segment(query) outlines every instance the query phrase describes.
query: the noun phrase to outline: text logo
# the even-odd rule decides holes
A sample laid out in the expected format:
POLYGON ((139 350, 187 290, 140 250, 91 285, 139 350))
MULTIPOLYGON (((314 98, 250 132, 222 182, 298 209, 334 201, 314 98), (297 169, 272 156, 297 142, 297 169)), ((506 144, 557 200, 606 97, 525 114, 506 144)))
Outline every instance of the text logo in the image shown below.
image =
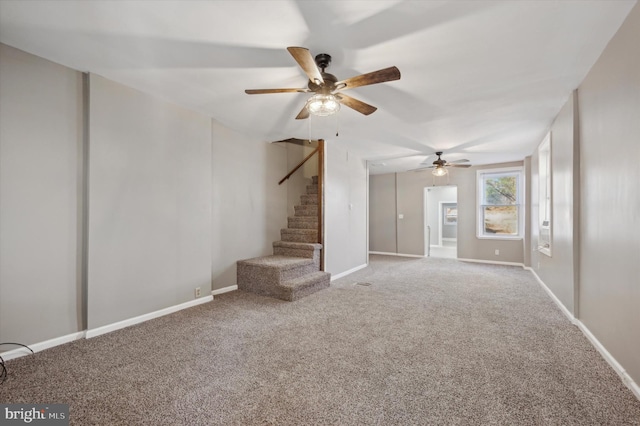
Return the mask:
POLYGON ((69 406, 66 404, 0 404, 0 425, 27 425, 50 426, 69 426, 69 406))

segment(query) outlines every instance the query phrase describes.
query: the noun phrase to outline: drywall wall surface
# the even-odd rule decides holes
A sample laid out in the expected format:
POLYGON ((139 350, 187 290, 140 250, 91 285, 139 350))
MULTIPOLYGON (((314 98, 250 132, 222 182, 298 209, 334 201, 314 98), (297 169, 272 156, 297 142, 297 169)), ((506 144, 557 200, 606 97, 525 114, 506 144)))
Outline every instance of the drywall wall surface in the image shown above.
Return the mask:
POLYGON ((368 259, 367 248, 367 216, 368 200, 367 187, 368 173, 365 161, 349 152, 337 141, 328 140, 325 144, 326 155, 325 194, 325 270, 335 275, 366 264, 368 259))
POLYGON ((272 254, 272 242, 280 240, 280 230, 287 227, 287 184, 278 185, 278 181, 287 174, 287 148, 281 144, 271 144, 234 131, 213 120, 213 149, 212 154, 213 174, 211 178, 213 207, 212 222, 213 229, 211 266, 212 267, 213 290, 237 285, 237 275, 236 262, 239 260, 272 254))
POLYGON ((91 73, 90 79, 88 272, 88 329, 95 328, 195 299, 195 288, 200 286, 203 296, 208 295, 211 287, 211 120, 203 115, 189 111, 98 76, 91 73))
POLYGON ((573 267, 574 261, 573 229, 574 223, 574 207, 573 203, 574 191, 573 179, 574 159, 574 102, 572 94, 565 104, 554 121, 551 128, 551 153, 552 199, 551 226, 552 238, 551 257, 538 251, 539 209, 539 191, 540 185, 538 173, 539 158, 537 148, 532 155, 532 178, 535 182, 531 196, 532 200, 532 211, 531 220, 532 238, 531 265, 534 270, 547 286, 570 312, 574 313, 574 288, 575 284, 573 267))
POLYGON ((578 106, 580 126, 581 185, 580 270, 579 318, 623 367, 636 383, 640 383, 640 278, 640 56, 638 48, 640 37, 640 5, 636 4, 619 30, 609 43, 578 89, 578 106))
POLYGON ((403 254, 424 256, 426 254, 424 240, 424 190, 425 184, 422 173, 406 172, 396 174, 397 226, 397 250, 399 254, 403 254))
MULTIPOLYGON (((0 341, 31 344, 66 335, 82 330, 80 260, 82 205, 82 77, 81 73, 0 43, 0 341)), ((15 349, 6 345, 0 351, 15 349)))
POLYGON ((389 174, 369 175, 369 251, 389 253, 397 253, 396 226, 396 173, 389 174))
MULTIPOLYGON (((300 205, 301 201, 300 196, 306 194, 307 185, 311 185, 313 176, 318 174, 318 154, 316 153, 308 160, 282 184, 287 190, 287 196, 288 216, 293 216, 295 213, 294 205, 300 205)), ((278 181, 300 164, 303 160, 315 150, 316 146, 303 146, 291 143, 280 143, 276 145, 286 149, 287 155, 287 164, 286 169, 278 179, 278 181)))

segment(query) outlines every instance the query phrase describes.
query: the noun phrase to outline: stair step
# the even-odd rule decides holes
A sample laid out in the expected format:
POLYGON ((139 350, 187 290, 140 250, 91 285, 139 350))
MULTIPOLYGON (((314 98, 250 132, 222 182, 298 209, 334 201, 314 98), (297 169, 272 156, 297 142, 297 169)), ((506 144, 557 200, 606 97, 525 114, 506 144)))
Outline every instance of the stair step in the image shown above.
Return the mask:
POLYGON ((287 242, 297 242, 314 243, 318 242, 318 236, 317 229, 293 229, 285 228, 281 230, 281 240, 287 242))
POLYGON ((308 258, 313 260, 319 271, 320 261, 320 252, 322 248, 322 245, 317 243, 307 243, 283 241, 273 242, 273 249, 274 255, 280 255, 294 257, 308 258))
POLYGON ((263 295, 269 296, 280 297, 281 290, 278 288, 282 283, 300 278, 313 273, 318 272, 318 266, 314 259, 279 255, 274 255, 242 260, 237 262, 237 283, 239 289, 263 295))
POLYGON ((307 185, 306 188, 306 193, 309 195, 318 194, 318 186, 316 185, 307 185))
POLYGON ((302 217, 317 216, 318 214, 318 206, 316 205, 296 205, 295 207, 294 205, 295 215, 297 217, 302 217))
POLYGON ((318 183, 318 176, 316 175, 314 176, 312 176, 312 184, 317 185, 318 183))
POLYGON ((279 298, 289 301, 294 301, 323 289, 330 287, 330 274, 325 272, 318 271, 296 279, 286 281, 279 285, 281 292, 279 298))
POLYGON ((318 198, 317 194, 310 194, 312 195, 306 194, 308 195, 301 195, 301 204, 304 205, 318 205, 318 198))
POLYGON ((318 219, 317 215, 315 216, 288 217, 288 228, 295 229, 318 229, 318 219))

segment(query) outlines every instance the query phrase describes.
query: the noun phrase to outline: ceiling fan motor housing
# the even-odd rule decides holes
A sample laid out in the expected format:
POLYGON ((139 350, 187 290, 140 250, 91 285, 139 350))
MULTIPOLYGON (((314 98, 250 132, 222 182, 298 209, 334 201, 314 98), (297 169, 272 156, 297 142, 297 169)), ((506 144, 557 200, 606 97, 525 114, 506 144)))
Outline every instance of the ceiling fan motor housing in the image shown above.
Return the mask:
POLYGON ((326 68, 330 65, 331 61, 331 57, 330 55, 325 53, 322 53, 315 56, 315 61, 318 67, 324 72, 325 68, 326 68))

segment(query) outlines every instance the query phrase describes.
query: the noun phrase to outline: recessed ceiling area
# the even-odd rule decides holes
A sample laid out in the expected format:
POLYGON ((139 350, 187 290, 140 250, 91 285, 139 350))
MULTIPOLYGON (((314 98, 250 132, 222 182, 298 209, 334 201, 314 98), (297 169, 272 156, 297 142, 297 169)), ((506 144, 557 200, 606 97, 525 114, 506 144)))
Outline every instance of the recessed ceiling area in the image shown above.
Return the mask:
POLYGON ((410 170, 435 159, 434 151, 443 151, 448 162, 467 157, 474 165, 520 160, 531 153, 549 129, 551 122, 571 93, 578 86, 632 8, 636 1, 292 1, 182 1, 39 1, 3 0, 0 4, 0 42, 83 72, 91 72, 205 114, 233 129, 267 142, 291 138, 323 137, 329 143, 340 143, 361 157, 383 165, 371 166, 371 174, 410 170), (307 86, 308 78, 285 48, 289 46, 307 47, 314 56, 325 52, 333 58, 328 72, 342 79, 393 66, 400 68, 401 80, 351 89, 348 94, 378 108, 373 114, 366 116, 344 107, 334 116, 294 120, 310 95, 306 93, 285 93, 251 96, 244 93, 245 89, 307 86))

